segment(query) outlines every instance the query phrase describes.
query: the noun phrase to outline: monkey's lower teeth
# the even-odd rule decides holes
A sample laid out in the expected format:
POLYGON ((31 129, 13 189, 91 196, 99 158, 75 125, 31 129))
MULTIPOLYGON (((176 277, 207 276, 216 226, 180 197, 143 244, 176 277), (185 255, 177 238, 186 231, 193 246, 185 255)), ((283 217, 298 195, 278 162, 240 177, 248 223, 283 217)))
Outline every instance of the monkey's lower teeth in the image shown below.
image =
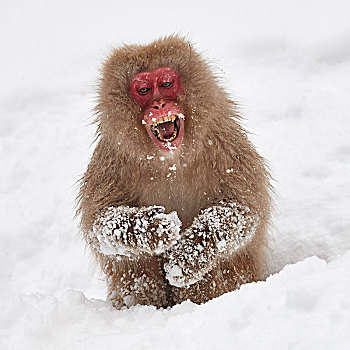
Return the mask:
POLYGON ((155 129, 152 129, 152 131, 159 140, 163 142, 170 142, 176 139, 178 132, 178 131, 179 130, 175 129, 172 135, 170 136, 172 137, 166 138, 161 135, 160 136, 159 130, 155 129))

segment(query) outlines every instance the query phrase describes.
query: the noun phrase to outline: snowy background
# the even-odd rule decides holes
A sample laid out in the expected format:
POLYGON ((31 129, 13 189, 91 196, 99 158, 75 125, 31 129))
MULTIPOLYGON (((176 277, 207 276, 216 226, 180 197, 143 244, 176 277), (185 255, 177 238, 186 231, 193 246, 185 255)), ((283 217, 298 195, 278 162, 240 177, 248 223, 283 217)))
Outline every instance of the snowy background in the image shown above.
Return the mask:
POLYGON ((1 196, 0 255, 0 349, 260 349, 350 349, 350 19, 350 3, 346 1, 105 1, 1 1, 0 6, 0 192, 1 196), (251 138, 261 154, 268 159, 276 181, 276 211, 272 230, 271 275, 265 282, 253 283, 200 306, 187 302, 168 310, 157 310, 152 307, 137 307, 118 312, 105 302, 105 285, 93 264, 78 232, 78 222, 73 220, 76 181, 85 170, 93 150, 91 143, 95 127, 90 126, 100 63, 113 46, 122 43, 147 43, 160 36, 176 32, 188 36, 219 70, 233 98, 237 100, 246 119, 243 125, 252 133, 251 138))

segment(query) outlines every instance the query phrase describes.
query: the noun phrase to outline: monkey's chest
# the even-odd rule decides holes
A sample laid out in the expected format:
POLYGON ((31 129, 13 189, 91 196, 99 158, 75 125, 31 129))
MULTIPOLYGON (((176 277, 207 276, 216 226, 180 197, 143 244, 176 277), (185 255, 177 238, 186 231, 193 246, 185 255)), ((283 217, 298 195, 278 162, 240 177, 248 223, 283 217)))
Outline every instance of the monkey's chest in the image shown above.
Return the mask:
POLYGON ((140 199, 140 206, 146 206, 159 205, 165 207, 166 212, 176 211, 178 216, 182 222, 184 226, 191 223, 193 219, 204 205, 203 194, 198 191, 197 188, 186 183, 173 181, 165 184, 158 184, 151 186, 145 191, 140 199))

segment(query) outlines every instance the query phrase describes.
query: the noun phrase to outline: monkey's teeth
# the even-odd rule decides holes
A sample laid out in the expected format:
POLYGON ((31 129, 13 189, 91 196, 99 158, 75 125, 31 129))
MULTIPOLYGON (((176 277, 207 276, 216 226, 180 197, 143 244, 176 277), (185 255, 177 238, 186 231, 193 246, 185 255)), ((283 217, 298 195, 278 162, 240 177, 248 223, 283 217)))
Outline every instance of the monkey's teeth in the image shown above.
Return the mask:
POLYGON ((178 121, 178 116, 174 115, 170 115, 172 116, 165 116, 160 118, 155 122, 151 125, 151 130, 153 133, 160 141, 165 142, 171 142, 177 138, 180 125, 178 121), (160 133, 158 128, 159 124, 165 123, 168 122, 173 122, 174 124, 174 130, 171 137, 169 138, 164 138, 160 133))
POLYGON ((153 121, 153 126, 156 126, 162 123, 168 122, 171 121, 169 122, 174 122, 175 120, 178 116, 176 115, 169 115, 171 116, 166 116, 162 117, 157 120, 153 121))
POLYGON ((177 135, 177 130, 174 130, 172 137, 167 139, 163 138, 161 135, 157 135, 160 140, 164 142, 171 142, 176 139, 177 135))

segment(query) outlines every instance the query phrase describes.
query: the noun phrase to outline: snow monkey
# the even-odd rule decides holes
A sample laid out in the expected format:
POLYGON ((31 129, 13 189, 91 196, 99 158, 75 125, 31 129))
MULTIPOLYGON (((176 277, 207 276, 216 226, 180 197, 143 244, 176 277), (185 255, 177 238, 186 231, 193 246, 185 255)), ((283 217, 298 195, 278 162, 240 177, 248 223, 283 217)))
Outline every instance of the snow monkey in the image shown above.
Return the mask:
POLYGON ((115 49, 103 65, 96 108, 97 145, 87 170, 82 178, 78 199, 82 230, 85 238, 105 274, 108 288, 108 300, 117 308, 128 307, 138 304, 167 308, 188 299, 199 304, 238 288, 243 284, 261 279, 264 272, 264 257, 270 208, 270 177, 264 162, 248 139, 245 131, 239 124, 240 117, 236 105, 219 83, 210 66, 186 39, 170 35, 144 46, 137 45, 123 46, 115 49))

